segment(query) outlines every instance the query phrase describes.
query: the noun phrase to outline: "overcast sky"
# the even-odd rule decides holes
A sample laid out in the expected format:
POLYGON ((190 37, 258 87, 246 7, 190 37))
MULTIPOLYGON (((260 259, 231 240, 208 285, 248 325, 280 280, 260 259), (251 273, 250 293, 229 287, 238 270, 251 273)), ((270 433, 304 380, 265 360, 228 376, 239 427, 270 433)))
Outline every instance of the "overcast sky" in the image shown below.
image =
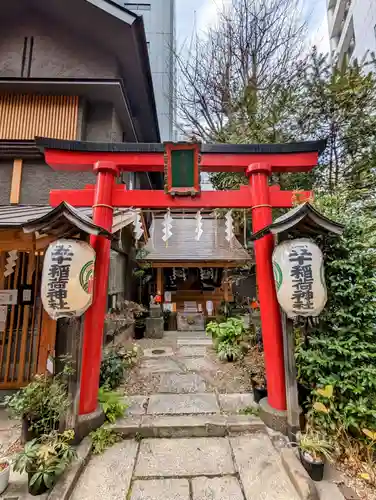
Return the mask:
MULTIPOLYGON (((218 7, 222 5, 223 0, 176 0, 176 13, 178 48, 185 41, 189 42, 194 31, 195 23, 198 32, 203 31, 215 20, 218 7)), ((309 31, 308 35, 310 43, 318 46, 319 50, 325 52, 329 51, 329 45, 326 12, 326 0, 304 0, 306 16, 309 23, 309 31)))

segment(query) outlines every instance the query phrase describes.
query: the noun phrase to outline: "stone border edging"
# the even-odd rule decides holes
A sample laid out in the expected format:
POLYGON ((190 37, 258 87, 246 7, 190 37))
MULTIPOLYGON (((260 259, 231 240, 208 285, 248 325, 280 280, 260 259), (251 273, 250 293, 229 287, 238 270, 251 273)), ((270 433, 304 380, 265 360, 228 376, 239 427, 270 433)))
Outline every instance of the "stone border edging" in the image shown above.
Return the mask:
POLYGON ((86 436, 77 447, 77 452, 78 458, 72 465, 63 475, 58 481, 47 497, 50 500, 69 500, 70 497, 90 457, 92 449, 92 442, 90 438, 86 436))
POLYGON ((313 480, 311 479, 301 463, 293 448, 285 448, 281 450, 281 458, 283 466, 301 500, 319 500, 319 495, 317 489, 313 480))

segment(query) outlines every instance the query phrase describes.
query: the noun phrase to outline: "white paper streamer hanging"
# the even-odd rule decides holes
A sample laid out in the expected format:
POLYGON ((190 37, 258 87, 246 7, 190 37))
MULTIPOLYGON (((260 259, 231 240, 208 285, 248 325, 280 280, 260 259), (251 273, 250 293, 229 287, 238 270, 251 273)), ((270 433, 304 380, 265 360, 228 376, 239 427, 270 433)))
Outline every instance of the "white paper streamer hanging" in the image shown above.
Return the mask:
POLYGON ((231 242, 234 236, 233 223, 232 210, 230 210, 226 213, 225 218, 225 235, 226 233, 225 239, 229 242, 231 242))
POLYGON ((142 224, 141 216, 140 212, 137 211, 135 214, 134 221, 134 234, 135 238, 137 241, 140 240, 144 233, 144 230, 142 224))
POLYGON ((169 210, 168 210, 164 217, 164 220, 162 224, 163 230, 163 234, 162 239, 167 245, 168 240, 171 238, 172 234, 172 222, 173 220, 169 210))
POLYGON ((195 218, 196 220, 195 239, 197 241, 199 241, 203 233, 203 227, 201 211, 198 211, 196 214, 195 218))
POLYGON ((8 252, 8 257, 6 260, 7 264, 6 264, 4 273, 4 277, 8 277, 9 276, 14 272, 14 268, 16 264, 16 262, 18 258, 18 251, 16 250, 12 250, 8 252))

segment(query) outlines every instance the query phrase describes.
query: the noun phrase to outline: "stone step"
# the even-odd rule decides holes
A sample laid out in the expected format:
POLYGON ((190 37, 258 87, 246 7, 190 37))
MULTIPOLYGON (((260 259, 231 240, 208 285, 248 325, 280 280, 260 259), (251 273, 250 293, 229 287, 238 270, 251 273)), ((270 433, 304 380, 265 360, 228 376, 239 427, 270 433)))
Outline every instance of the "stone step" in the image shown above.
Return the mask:
POLYGON ((234 415, 211 414, 206 415, 147 415, 128 417, 119 420, 109 426, 112 429, 126 437, 151 438, 179 438, 202 437, 223 437, 229 435, 234 435, 266 432, 265 424, 258 417, 247 415, 234 415))

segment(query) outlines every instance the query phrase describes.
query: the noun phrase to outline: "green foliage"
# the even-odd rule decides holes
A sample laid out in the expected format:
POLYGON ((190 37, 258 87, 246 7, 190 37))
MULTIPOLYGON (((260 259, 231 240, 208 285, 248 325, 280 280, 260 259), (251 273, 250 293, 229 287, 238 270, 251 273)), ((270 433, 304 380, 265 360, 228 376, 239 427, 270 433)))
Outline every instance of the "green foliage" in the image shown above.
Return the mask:
POLYGON ((121 436, 114 431, 104 426, 102 426, 90 433, 90 438, 92 439, 92 443, 93 449, 92 447, 93 454, 101 454, 108 448, 112 446, 121 440, 121 436))
POLYGON ((206 333, 212 336, 214 345, 217 351, 219 358, 224 361, 231 357, 235 361, 241 357, 242 353, 242 348, 240 344, 244 337, 245 332, 243 320, 236 318, 229 318, 224 322, 220 323, 214 322, 210 322, 206 327, 206 333))
POLYGON ((242 350, 241 346, 237 344, 233 344, 225 342, 220 342, 218 345, 217 351, 218 357, 221 361, 237 361, 242 355, 242 350))
POLYGON ((314 430, 310 429, 308 432, 302 435, 299 441, 299 446, 302 452, 308 454, 316 461, 321 461, 325 459, 329 461, 333 461, 333 447, 331 443, 320 433, 314 430))
POLYGON ((342 429, 346 432, 360 432, 362 428, 376 430, 376 281, 375 277, 376 261, 376 225, 374 219, 359 203, 352 205, 344 195, 318 197, 317 202, 320 208, 331 217, 336 216, 337 220, 345 222, 345 231, 341 238, 328 237, 320 243, 325 256, 325 274, 328 291, 328 303, 320 318, 319 326, 309 335, 308 344, 301 343, 297 350, 297 363, 301 381, 306 385, 317 388, 313 395, 313 403, 322 403, 329 411, 315 411, 314 404, 311 417, 315 425, 332 433, 342 429), (333 386, 333 393, 328 396, 321 387, 333 386))
POLYGON ((20 418, 26 418, 30 424, 30 430, 34 431, 37 435, 47 434, 51 431, 56 429, 60 421, 69 407, 70 403, 70 399, 68 395, 65 372, 53 377, 47 374, 34 376, 33 381, 13 395, 6 398, 5 402, 9 409, 12 416, 20 418))
POLYGON ((249 406, 239 410, 239 414, 247 415, 258 416, 260 411, 259 408, 260 407, 249 406))
POLYGON ((54 432, 31 441, 27 443, 24 448, 15 458, 13 467, 16 472, 23 473, 25 472, 29 474, 29 485, 30 491, 38 492, 43 484, 49 489, 53 487, 58 477, 63 473, 66 468, 77 456, 76 452, 70 444, 74 436, 74 431, 68 430, 61 434, 54 432))
POLYGON ((106 385, 110 390, 116 389, 123 382, 126 370, 130 368, 134 364, 138 354, 138 350, 136 346, 129 350, 119 347, 109 349, 104 355, 101 363, 100 374, 100 385, 102 386, 106 385))
POLYGON ((121 394, 116 392, 110 391, 104 386, 99 388, 98 395, 98 400, 108 422, 113 423, 119 418, 123 417, 124 413, 128 406, 122 398, 121 394))

